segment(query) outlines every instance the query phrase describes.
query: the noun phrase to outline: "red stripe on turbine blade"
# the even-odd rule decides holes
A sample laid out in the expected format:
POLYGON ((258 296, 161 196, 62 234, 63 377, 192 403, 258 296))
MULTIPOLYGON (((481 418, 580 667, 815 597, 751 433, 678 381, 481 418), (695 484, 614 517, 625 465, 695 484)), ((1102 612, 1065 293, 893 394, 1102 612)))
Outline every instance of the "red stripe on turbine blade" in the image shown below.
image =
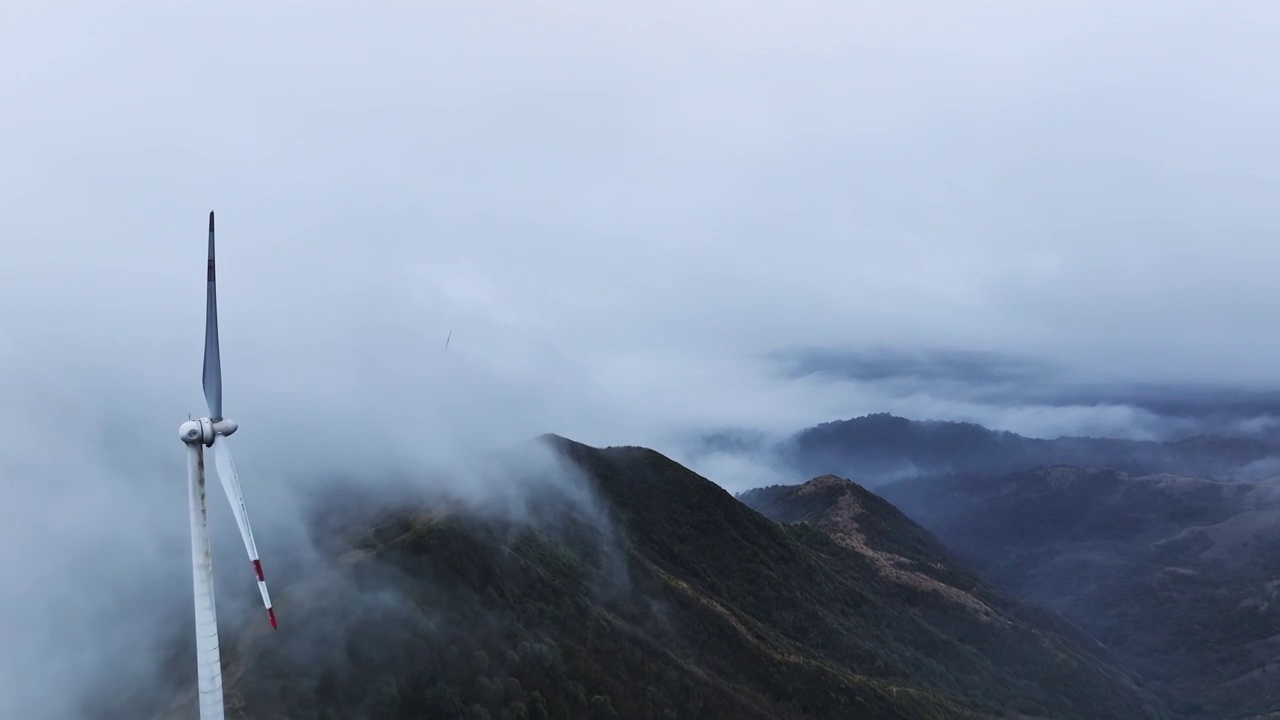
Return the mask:
POLYGON ((256 559, 252 561, 252 563, 254 568, 257 575, 258 581, 265 582, 264 575, 260 560, 256 559))
POLYGON ((270 623, 273 629, 277 629, 277 623, 274 612, 273 608, 266 608, 269 616, 270 623))

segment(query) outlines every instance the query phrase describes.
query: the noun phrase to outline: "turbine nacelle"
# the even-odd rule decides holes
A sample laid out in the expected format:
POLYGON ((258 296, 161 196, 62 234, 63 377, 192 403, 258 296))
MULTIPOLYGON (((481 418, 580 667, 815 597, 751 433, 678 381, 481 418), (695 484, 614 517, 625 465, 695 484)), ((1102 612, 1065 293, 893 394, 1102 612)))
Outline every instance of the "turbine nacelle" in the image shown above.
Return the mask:
POLYGON ((190 420, 181 424, 179 430, 180 439, 187 444, 201 443, 207 447, 211 447, 217 436, 230 436, 238 429, 238 425, 235 421, 225 418, 215 421, 207 417, 196 420, 190 420))

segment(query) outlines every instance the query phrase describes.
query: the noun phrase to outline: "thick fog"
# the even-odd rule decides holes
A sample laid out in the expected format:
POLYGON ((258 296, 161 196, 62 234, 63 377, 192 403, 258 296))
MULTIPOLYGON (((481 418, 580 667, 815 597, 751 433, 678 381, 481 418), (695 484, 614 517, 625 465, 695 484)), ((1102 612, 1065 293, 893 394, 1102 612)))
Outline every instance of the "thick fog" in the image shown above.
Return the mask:
MULTIPOLYGON (((217 210, 225 411, 241 424, 236 455, 265 563, 297 543, 296 497, 327 477, 410 476, 465 454, 553 432, 592 444, 648 444, 678 455, 688 436, 731 426, 784 434, 809 424, 873 411, 972 420, 1031 434, 1158 435, 1184 385, 1249 394, 1278 386, 1276 198, 1280 192, 1278 7, 1086 2, 1055 8, 1018 2, 852 4, 666 1, 604 6, 578 3, 227 3, 202 7, 152 3, 10 3, 0 24, 0 234, 0 463, 7 494, 0 506, 0 558, 18 570, 0 589, 0 716, 64 718, 108 662, 146 677, 149 647, 186 617, 190 597, 180 421, 204 412, 200 385, 206 212, 217 210), (809 358, 888 352, 992 353, 999 378, 934 374, 803 368, 776 353, 806 347, 809 358), (1054 367, 1048 389, 1022 373, 1011 386, 1000 357, 1054 367), (67 678, 67 692, 49 693, 50 677, 67 678)), ((215 495, 216 573, 243 571, 225 502, 215 495)), ((1236 425, 1269 421, 1266 404, 1228 415, 1236 425)))

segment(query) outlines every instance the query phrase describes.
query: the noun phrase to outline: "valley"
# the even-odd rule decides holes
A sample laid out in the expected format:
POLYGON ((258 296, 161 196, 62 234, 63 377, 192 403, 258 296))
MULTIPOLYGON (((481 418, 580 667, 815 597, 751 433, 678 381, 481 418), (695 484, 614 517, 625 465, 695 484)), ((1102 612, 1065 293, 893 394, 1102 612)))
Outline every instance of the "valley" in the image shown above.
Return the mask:
MULTIPOLYGON (((787 459, 798 467, 831 464, 857 479, 864 462, 877 497, 889 502, 934 535, 955 561, 1016 598, 1055 611, 1099 642, 1181 716, 1210 719, 1270 717, 1280 711, 1280 690, 1274 681, 1280 659, 1280 477, 1253 478, 1272 458, 1272 441, 1264 437, 1204 437, 1160 444, 1083 438, 1036 440, 962 423, 919 422, 882 415, 831 423, 797 434, 788 445, 787 459), (884 481, 886 468, 906 465, 931 471, 910 478, 884 481), (1194 476, 1194 470, 1217 469, 1216 478, 1194 476)), ((806 486, 766 488, 742 494, 742 500, 779 521, 806 521, 833 528, 848 526, 849 514, 836 499, 801 494, 806 486)), ((872 494, 850 483, 863 496, 872 494)))

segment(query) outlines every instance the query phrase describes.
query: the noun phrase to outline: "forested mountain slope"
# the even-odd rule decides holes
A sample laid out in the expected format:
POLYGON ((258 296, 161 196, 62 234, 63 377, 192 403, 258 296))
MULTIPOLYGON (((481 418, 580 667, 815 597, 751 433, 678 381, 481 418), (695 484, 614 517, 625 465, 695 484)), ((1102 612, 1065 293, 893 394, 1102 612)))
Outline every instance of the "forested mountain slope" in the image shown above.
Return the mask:
POLYGON ((876 491, 937 534, 946 545, 998 585, 1024 599, 1055 609, 1106 644, 1126 665, 1147 678, 1173 709, 1203 719, 1248 718, 1280 712, 1280 685, 1275 682, 1280 653, 1280 480, 1222 482, 1174 475, 1133 476, 1112 470, 1059 467, 999 475, 960 475, 915 479, 883 486, 876 491))
MULTIPOLYGON (((1158 701, 1116 670, 1089 640, 1049 613, 1020 606, 949 563, 928 537, 883 503, 873 514, 893 519, 865 526, 866 544, 929 565, 924 574, 946 589, 903 581, 885 568, 883 556, 869 554, 816 525, 776 523, 731 497, 723 489, 652 450, 630 447, 596 449, 549 435, 543 438, 581 481, 543 481, 501 508, 480 508, 438 496, 378 503, 351 490, 317 507, 311 525, 321 562, 276 594, 282 629, 223 627, 223 646, 229 715, 236 718, 813 718, 940 719, 996 717, 1083 719, 1171 717, 1158 701)), ((192 707, 189 649, 182 645, 171 666, 176 694, 152 713, 119 707, 117 717, 189 717, 192 707)))

